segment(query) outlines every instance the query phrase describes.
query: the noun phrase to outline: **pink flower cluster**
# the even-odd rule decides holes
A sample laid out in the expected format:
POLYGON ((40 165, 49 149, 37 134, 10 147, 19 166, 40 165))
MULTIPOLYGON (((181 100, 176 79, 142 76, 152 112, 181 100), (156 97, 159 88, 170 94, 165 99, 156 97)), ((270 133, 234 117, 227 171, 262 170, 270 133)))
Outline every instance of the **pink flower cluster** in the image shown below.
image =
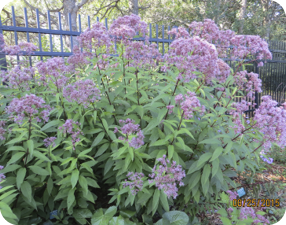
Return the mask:
MULTIPOLYGON (((2 173, 0 173, 0 182, 1 184, 2 180, 6 178, 6 176, 2 173)), ((4 167, 5 166, 0 165, 0 169, 1 171, 4 167)), ((2 189, 2 186, 0 186, 0 189, 2 189)))
POLYGON ((256 56, 255 59, 262 60, 263 58, 266 59, 272 59, 272 55, 268 48, 268 46, 267 42, 262 40, 260 36, 250 35, 235 35, 231 40, 231 45, 234 45, 233 49, 231 53, 233 60, 234 58, 238 58, 242 59, 245 58, 250 55, 256 56))
POLYGON ((145 22, 141 21, 141 18, 137 15, 133 14, 129 16, 128 15, 121 17, 120 17, 114 21, 110 27, 109 33, 117 38, 120 37, 124 40, 132 38, 138 33, 140 32, 143 36, 146 34, 147 34, 147 25, 145 22))
MULTIPOLYGON (((121 128, 121 132, 124 134, 126 134, 126 137, 125 138, 121 136, 120 135, 119 140, 129 140, 128 134, 129 135, 136 135, 136 137, 134 137, 128 142, 129 146, 134 148, 137 149, 144 145, 144 138, 145 138, 142 131, 141 131, 139 127, 141 125, 137 124, 134 124, 135 121, 131 119, 127 118, 124 122, 124 120, 119 120, 119 123, 124 124, 126 124, 121 128)), ((118 130, 118 128, 115 128, 114 132, 115 134, 118 130)))
POLYGON ((201 105, 194 92, 187 92, 187 93, 185 96, 185 100, 183 100, 183 95, 181 94, 175 96, 175 100, 176 104, 180 105, 184 113, 184 118, 186 119, 190 119, 193 117, 193 113, 196 111, 201 113, 202 116, 205 111, 205 107, 201 105))
MULTIPOLYGON (((286 109, 282 107, 277 107, 277 102, 271 99, 271 96, 262 96, 262 102, 259 107, 255 112, 254 120, 258 122, 254 125, 258 130, 264 134, 264 138, 265 142, 263 146, 266 153, 271 147, 271 143, 275 142, 279 147, 284 148, 286 145, 286 109)), ((285 102, 283 106, 286 106, 285 102)))
POLYGON ((13 46, 5 46, 3 50, 5 54, 10 55, 23 55, 23 52, 27 53, 25 54, 27 55, 31 55, 39 48, 33 44, 29 42, 22 42, 17 45, 13 46))
POLYGON ((188 82, 192 79, 197 78, 197 74, 193 73, 196 71, 202 72, 204 76, 204 80, 206 84, 211 84, 213 79, 219 70, 217 63, 218 58, 218 54, 216 50, 215 46, 204 40, 198 37, 192 38, 180 38, 176 39, 170 44, 170 48, 168 53, 164 55, 164 60, 169 65, 162 67, 162 70, 165 71, 172 65, 178 68, 181 73, 178 78, 184 82, 188 82))
POLYGON ((143 179, 144 175, 143 173, 132 172, 128 172, 127 176, 128 178, 131 182, 128 182, 126 179, 125 182, 124 181, 123 186, 124 188, 129 186, 131 190, 132 195, 136 195, 137 192, 142 190, 143 186, 143 182, 142 177, 143 179))
POLYGON ((178 195, 177 193, 178 191, 177 184, 178 182, 179 186, 184 186, 184 184, 182 180, 185 176, 185 171, 183 170, 182 169, 181 165, 176 165, 176 161, 173 161, 169 168, 167 164, 168 163, 169 165, 170 161, 167 159, 166 161, 166 155, 163 155, 163 158, 156 159, 163 165, 160 165, 156 170, 156 165, 154 166, 152 170, 152 174, 148 174, 152 179, 149 180, 149 184, 152 184, 154 181, 156 186, 159 190, 163 190, 168 197, 168 198, 172 196, 175 200, 178 195))
POLYGON ((106 53, 109 53, 112 48, 113 50, 113 44, 106 28, 102 23, 98 22, 94 24, 93 24, 91 29, 89 28, 78 37, 77 39, 79 42, 80 47, 84 48, 85 52, 89 52, 91 48, 92 49, 96 50, 101 47, 105 46, 106 48, 106 53))
POLYGON ((220 57, 224 58, 227 56, 227 52, 229 45, 230 47, 230 42, 231 38, 235 36, 235 32, 230 30, 220 30, 213 20, 209 19, 205 19, 204 22, 195 22, 197 21, 192 22, 189 26, 191 35, 194 36, 198 36, 203 39, 207 41, 216 45, 218 54, 220 57))
POLYGON ((217 60, 218 70, 218 74, 217 72, 216 77, 220 83, 225 83, 225 82, 230 74, 230 69, 229 65, 222 60, 220 59, 217 60))
POLYGON ((19 99, 18 98, 14 98, 9 105, 9 106, 6 107, 6 112, 11 115, 10 116, 9 118, 14 120, 15 123, 21 124, 25 118, 33 119, 34 117, 39 123, 43 120, 47 123, 49 119, 49 115, 51 108, 49 105, 44 105, 45 101, 41 98, 33 94, 28 95, 26 94, 27 95, 19 99))
POLYGON ((6 129, 4 127, 6 123, 4 120, 1 120, 0 123, 0 140, 5 140, 4 134, 6 133, 6 129))
POLYGON ((80 141, 79 135, 83 135, 83 132, 80 130, 81 129, 75 126, 80 126, 80 123, 71 119, 67 119, 65 123, 60 127, 58 129, 63 131, 64 134, 70 134, 72 139, 73 150, 75 150, 75 144, 80 141))
POLYGON ((175 37, 176 39, 181 38, 189 38, 190 36, 190 35, 185 28, 181 27, 177 27, 179 28, 174 28, 170 31, 168 31, 168 35, 175 35, 175 37))
POLYGON ((127 42, 126 43, 126 48, 123 57, 130 61, 129 65, 130 67, 141 68, 149 69, 151 67, 155 67, 156 65, 156 61, 162 60, 161 59, 162 55, 157 48, 157 46, 155 43, 151 44, 148 42, 145 43, 141 41, 129 41, 127 42))
POLYGON ((47 85, 47 82, 50 81, 54 82, 55 85, 59 88, 61 88, 65 86, 68 80, 68 78, 63 74, 67 73, 72 72, 73 66, 69 66, 65 65, 64 59, 60 57, 49 58, 46 62, 41 61, 38 63, 36 65, 41 76, 40 81, 42 81, 44 85, 47 85))
POLYGON ((69 56, 67 60, 67 61, 69 64, 74 66, 74 69, 77 66, 82 68, 86 67, 86 65, 90 63, 87 59, 92 57, 92 53, 88 51, 83 51, 82 53, 78 45, 73 48, 73 55, 69 56))
POLYGON ((35 73, 34 68, 32 67, 27 68, 16 65, 16 66, 7 71, 3 71, 0 75, 1 79, 2 77, 2 82, 9 82, 9 87, 13 89, 19 89, 23 88, 24 90, 28 90, 30 89, 29 85, 29 81, 31 80, 35 73))
POLYGON ((50 137, 45 139, 42 141, 46 144, 45 145, 47 148, 52 145, 54 148, 55 146, 55 140, 58 138, 54 137, 50 137))
POLYGON ((244 111, 248 110, 249 106, 253 105, 254 107, 255 103, 253 104, 250 102, 244 101, 246 100, 241 100, 241 102, 235 102, 231 105, 233 109, 230 110, 230 115, 232 115, 232 121, 235 125, 234 126, 230 126, 231 129, 234 129, 235 133, 237 134, 241 132, 245 129, 244 125, 243 125, 241 120, 240 115, 244 113, 244 111))
POLYGON ((74 101, 78 103, 79 104, 81 104, 86 108, 97 99, 100 99, 100 90, 95 87, 95 85, 92 80, 86 79, 88 80, 79 80, 72 84, 70 84, 63 88, 63 96, 70 102, 74 101))

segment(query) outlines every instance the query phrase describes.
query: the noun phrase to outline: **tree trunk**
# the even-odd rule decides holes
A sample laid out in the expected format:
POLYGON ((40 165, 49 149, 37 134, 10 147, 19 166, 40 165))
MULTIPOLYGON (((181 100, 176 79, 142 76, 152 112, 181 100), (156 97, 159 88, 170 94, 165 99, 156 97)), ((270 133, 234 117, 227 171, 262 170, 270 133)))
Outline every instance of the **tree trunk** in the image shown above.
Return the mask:
POLYGON ((243 33, 244 22, 245 14, 246 14, 247 0, 242 0, 242 2, 240 12, 240 18, 239 16, 240 23, 239 32, 240 34, 243 33))
POLYGON ((138 15, 139 13, 138 0, 129 0, 129 8, 131 13, 138 15))
MULTIPOLYGON (((65 28, 66 30, 70 30, 69 22, 71 24, 72 31, 77 31, 77 16, 78 8, 76 5, 76 0, 63 0, 64 11, 63 13, 65 20, 65 28), (71 16, 71 21, 69 21, 69 13, 71 16)), ((78 41, 76 40, 76 36, 73 36, 72 39, 73 47, 77 45, 78 45, 78 41)), ((71 48, 70 38, 67 38, 66 36, 66 41, 67 45, 71 48)))

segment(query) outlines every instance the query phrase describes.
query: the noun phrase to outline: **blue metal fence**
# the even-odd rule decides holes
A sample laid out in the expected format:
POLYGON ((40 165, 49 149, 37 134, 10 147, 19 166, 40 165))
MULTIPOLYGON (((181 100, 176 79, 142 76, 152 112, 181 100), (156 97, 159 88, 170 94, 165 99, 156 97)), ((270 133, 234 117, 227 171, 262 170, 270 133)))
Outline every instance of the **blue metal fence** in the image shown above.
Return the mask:
MULTIPOLYGON (((69 13, 68 30, 64 30, 62 25, 61 14, 59 11, 57 15, 58 19, 58 25, 59 29, 52 29, 51 20, 51 16, 49 10, 47 13, 47 28, 41 28, 40 23, 39 9, 36 9, 36 20, 37 28, 29 27, 27 12, 28 9, 24 8, 24 17, 25 25, 24 27, 20 27, 16 25, 16 17, 14 8, 12 5, 12 18, 13 26, 7 26, 3 25, 0 16, 0 33, 3 34, 3 31, 8 32, 14 32, 15 45, 19 44, 18 43, 18 33, 16 32, 26 33, 26 40, 30 43, 30 34, 38 34, 38 45, 39 51, 34 52, 33 56, 39 56, 41 60, 45 57, 56 57, 54 56, 67 57, 72 55, 73 43, 73 37, 79 36, 82 32, 82 26, 81 15, 78 15, 78 30, 73 32, 72 27, 71 20, 71 16, 69 13), (41 37, 42 34, 49 34, 49 43, 50 47, 49 51, 44 51, 43 49, 41 37), (53 45, 53 35, 60 35, 60 52, 55 51, 55 47, 53 45), (63 36, 68 36, 70 40, 70 52, 64 52, 64 43, 63 36)), ((156 43, 158 48, 161 44, 160 50, 162 54, 166 54, 165 53, 173 39, 169 34, 167 39, 165 36, 165 26, 160 27, 160 33, 161 39, 159 36, 159 25, 155 24, 155 33, 152 33, 152 24, 149 24, 149 41, 152 43, 156 43), (167 49, 166 49, 165 44, 167 45, 167 49)), ((265 60, 269 63, 277 65, 279 64, 279 67, 284 75, 286 85, 286 62, 283 56, 282 61, 279 57, 272 60, 265 60)), ((0 50, 0 64, 1 68, 6 67, 6 61, 5 56, 0 50)), ((270 49, 273 55, 278 54, 286 54, 286 48, 283 50, 278 50, 270 49)), ((257 67, 257 63, 253 63, 252 71, 257 73, 264 72, 259 68, 257 67)), ((255 96, 256 97, 255 102, 257 104, 256 109, 260 103, 261 94, 256 93, 255 96)), ((232 59, 228 58, 222 59, 233 67, 232 59)), ((91 21, 90 16, 87 16, 87 27, 91 28, 91 21)), ((108 28, 108 21, 106 17, 104 21, 107 30, 108 28)), ((139 40, 143 41, 145 38, 134 38, 134 40, 139 40)), ((254 111, 254 108, 249 108, 248 112, 254 111)), ((272 69, 267 69, 268 72, 272 73, 272 69)), ((170 31, 170 26, 168 26, 166 30, 170 31)), ((31 56, 30 58, 30 62, 32 65, 31 56)), ((20 56, 17 56, 18 61, 20 56)), ((263 80, 263 77, 259 77, 263 80)), ((99 21, 99 18, 96 19, 99 21)))

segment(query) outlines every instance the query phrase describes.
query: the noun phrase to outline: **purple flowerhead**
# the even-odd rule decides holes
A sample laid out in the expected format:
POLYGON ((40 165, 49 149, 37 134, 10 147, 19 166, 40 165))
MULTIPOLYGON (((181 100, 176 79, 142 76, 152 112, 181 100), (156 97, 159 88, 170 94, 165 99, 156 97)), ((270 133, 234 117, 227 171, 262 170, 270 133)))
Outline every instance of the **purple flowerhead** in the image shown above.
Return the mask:
POLYGON ((80 140, 79 135, 83 135, 83 132, 81 130, 78 126, 80 126, 80 123, 76 121, 71 120, 73 119, 68 119, 62 126, 57 129, 63 130, 63 133, 66 134, 70 134, 72 139, 73 150, 75 150, 75 144, 79 142, 80 140))
POLYGON ((273 158, 269 158, 269 159, 266 158, 262 155, 260 155, 260 157, 263 161, 269 163, 267 164, 272 164, 273 162, 273 158))
POLYGON ((155 185, 159 190, 163 190, 168 197, 168 198, 172 196, 175 200, 178 195, 177 193, 178 191, 177 184, 180 186, 184 186, 184 184, 182 180, 185 176, 185 171, 183 170, 181 165, 176 165, 176 163, 174 160, 171 164, 168 158, 166 161, 166 155, 162 155, 164 157, 157 159, 161 164, 156 169, 156 164, 152 170, 153 174, 149 174, 150 180, 149 179, 149 184, 151 184, 155 181, 155 185))
MULTIPOLYGON (((135 121, 131 119, 127 118, 124 122, 124 120, 119 120, 120 125, 121 124, 124 124, 122 128, 121 127, 121 132, 127 136, 123 137, 121 136, 117 139, 128 141, 129 146, 134 148, 137 149, 144 145, 144 141, 143 141, 145 137, 143 133, 139 127, 141 126, 138 124, 134 124, 135 121), (130 135, 137 135, 134 137, 132 137, 131 141, 129 138, 130 135)), ((117 127, 116 129, 116 133, 118 131, 117 127)))
POLYGON ((33 94, 31 94, 23 97, 19 99, 15 98, 11 101, 10 105, 6 107, 6 112, 10 115, 10 119, 13 119, 16 123, 20 124, 24 121, 23 120, 28 118, 30 119, 34 119, 34 118, 38 121, 36 122, 40 122, 43 120, 48 123, 49 117, 49 113, 51 109, 49 105, 44 105, 45 101, 41 98, 33 94))
POLYGON ((183 100, 183 96, 184 95, 180 94, 175 97, 176 104, 180 105, 184 113, 184 118, 186 119, 190 119, 193 117, 193 113, 196 111, 203 113, 205 110, 204 106, 201 106, 201 105, 197 97, 196 97, 194 92, 187 92, 187 93, 185 96, 185 100, 183 100))
POLYGON ((56 143, 55 145, 55 140, 58 138, 55 137, 50 137, 45 139, 42 141, 46 144, 45 145, 47 148, 52 145, 52 147, 55 147, 56 143))
POLYGON ((74 84, 70 84, 63 88, 63 96, 70 102, 74 101, 78 103, 78 104, 82 104, 86 109, 89 105, 89 104, 94 102, 98 99, 100 99, 100 90, 96 88, 94 82, 88 79, 86 80, 80 80, 75 82, 74 84))
POLYGON ((168 114, 171 114, 173 111, 174 105, 169 105, 165 107, 168 109, 168 114))
POLYGON ((136 195, 139 190, 140 192, 143 188, 143 182, 144 174, 142 173, 132 172, 128 172, 127 176, 129 181, 125 180, 125 183, 124 181, 123 186, 124 188, 129 186, 131 190, 132 195, 136 195))

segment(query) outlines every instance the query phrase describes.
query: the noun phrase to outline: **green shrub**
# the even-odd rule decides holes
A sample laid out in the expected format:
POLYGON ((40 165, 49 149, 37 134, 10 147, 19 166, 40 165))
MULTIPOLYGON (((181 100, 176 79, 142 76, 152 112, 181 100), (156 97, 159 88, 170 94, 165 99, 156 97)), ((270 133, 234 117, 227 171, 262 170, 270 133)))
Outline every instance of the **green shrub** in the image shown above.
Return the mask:
MULTIPOLYGON (((3 74, 2 78, 9 86, 1 86, 1 94, 6 97, 2 99, 1 119, 6 122, 1 124, 3 130, 0 145, 2 171, 6 176, 3 186, 1 200, 3 215, 9 222, 17 222, 21 224, 56 224, 55 219, 50 219, 50 212, 57 210, 57 223, 72 224, 154 224, 186 224, 190 221, 195 221, 197 213, 208 208, 225 206, 218 201, 221 192, 237 186, 232 178, 242 171, 251 170, 255 173, 258 164, 260 148, 266 140, 253 119, 249 125, 243 118, 243 110, 248 103, 243 99, 243 90, 251 97, 255 90, 260 90, 259 78, 254 74, 245 72, 243 62, 237 64, 237 71, 232 71, 219 57, 223 50, 215 47, 203 36, 191 38, 180 28, 176 39, 170 46, 169 53, 163 57, 157 52, 156 45, 140 42, 131 42, 128 38, 133 37, 137 31, 145 34, 147 25, 133 15, 117 19, 108 32, 99 22, 82 34, 79 39, 83 52, 76 47, 67 64, 60 58, 53 58, 37 64, 36 68, 29 68, 25 62, 3 74), (117 44, 118 55, 114 55, 113 40, 108 34, 124 37, 117 44), (236 96, 242 97, 241 103, 233 103, 236 96), (181 222, 177 223, 175 217, 179 217, 181 222), (96 50, 92 54, 90 47, 96 50), (185 212, 174 212, 180 210, 185 212)), ((230 32, 231 38, 235 44, 236 36, 230 32)), ((233 54, 240 54, 235 48, 233 54)))

